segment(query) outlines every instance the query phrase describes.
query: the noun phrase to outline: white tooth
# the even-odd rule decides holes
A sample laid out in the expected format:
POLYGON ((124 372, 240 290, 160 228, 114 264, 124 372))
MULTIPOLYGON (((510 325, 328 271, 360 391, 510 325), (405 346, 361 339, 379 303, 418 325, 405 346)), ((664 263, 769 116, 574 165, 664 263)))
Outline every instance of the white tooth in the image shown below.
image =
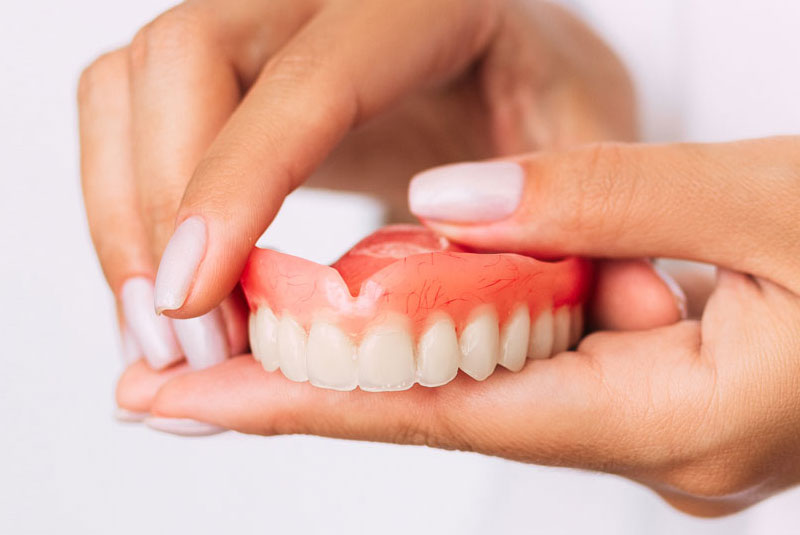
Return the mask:
POLYGON ((272 311, 267 307, 259 307, 256 313, 251 312, 249 320, 249 333, 251 349, 255 359, 261 362, 264 369, 271 372, 276 370, 279 366, 277 337, 278 327, 278 322, 272 311))
POLYGON ((285 314, 281 319, 278 325, 278 350, 280 366, 282 373, 289 379, 293 381, 302 382, 307 380, 306 355, 306 346, 307 336, 305 331, 294 319, 285 314))
POLYGON ((529 341, 530 329, 531 327, 530 316, 527 305, 523 305, 518 307, 506 322, 501 330, 500 337, 500 353, 499 364, 514 372, 521 370, 525 362, 529 341))
POLYGON ((583 307, 579 304, 572 307, 571 314, 569 343, 570 347, 575 346, 579 341, 583 333, 583 307))
POLYGON ((536 320, 532 323, 528 353, 528 358, 533 359, 544 359, 549 357, 552 353, 554 329, 554 323, 552 309, 548 308, 541 312, 536 320))
POLYGON ((309 331, 307 347, 307 363, 309 380, 313 385, 325 388, 345 391, 352 390, 357 386, 358 378, 358 369, 355 348, 349 337, 342 330, 335 326, 324 322, 315 322, 309 331))
POLYGON ((409 328, 405 319, 397 317, 391 317, 381 324, 370 329, 361 342, 358 352, 358 382, 360 389, 368 391, 386 391, 405 390, 413 385, 415 377, 414 351, 409 328))
POLYGON ((418 342, 418 380, 421 385, 431 387, 440 386, 449 382, 457 375, 460 353, 454 323, 448 315, 442 313, 422 335, 418 342))
POLYGON ((462 355, 460 367, 466 373, 477 380, 484 380, 493 372, 498 360, 499 346, 499 328, 497 315, 493 308, 487 306, 480 308, 473 312, 472 318, 464 328, 459 339, 459 344, 462 355))
POLYGON ((569 307, 563 306, 554 313, 554 329, 552 354, 556 354, 567 350, 569 346, 570 324, 570 312, 569 307))

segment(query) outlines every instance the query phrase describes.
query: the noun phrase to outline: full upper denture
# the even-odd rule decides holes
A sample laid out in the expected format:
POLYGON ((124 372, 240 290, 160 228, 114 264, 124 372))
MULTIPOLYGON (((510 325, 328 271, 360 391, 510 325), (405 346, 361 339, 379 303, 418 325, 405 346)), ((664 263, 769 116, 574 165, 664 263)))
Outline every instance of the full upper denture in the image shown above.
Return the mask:
POLYGON ((592 266, 588 260, 573 257, 551 263, 512 253, 473 253, 416 225, 387 226, 361 241, 330 267, 271 250, 253 249, 241 280, 251 311, 249 326, 252 353, 268 372, 279 369, 289 379, 337 390, 395 391, 409 388, 416 382, 426 386, 440 386, 455 378, 458 368, 478 381, 490 376, 498 364, 518 372, 527 358, 542 359, 563 351, 578 341, 583 325, 583 306, 589 290, 592 266))

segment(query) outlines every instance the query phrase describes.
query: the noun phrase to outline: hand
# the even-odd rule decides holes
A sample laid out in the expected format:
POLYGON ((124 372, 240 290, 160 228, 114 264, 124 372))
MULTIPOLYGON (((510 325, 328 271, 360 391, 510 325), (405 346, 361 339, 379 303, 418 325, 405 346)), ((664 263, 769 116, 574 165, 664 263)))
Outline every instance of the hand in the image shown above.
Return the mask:
POLYGON ((634 138, 631 88, 620 64, 600 41, 565 11, 543 2, 526 7, 497 0, 443 1, 317 0, 239 1, 200 0, 179 5, 144 27, 128 46, 99 58, 82 74, 79 91, 83 186, 92 238, 110 287, 118 300, 121 320, 132 360, 143 354, 153 368, 162 369, 186 354, 194 368, 207 367, 245 348, 241 297, 232 294, 250 248, 273 218, 286 194, 316 172, 311 183, 380 193, 391 202, 395 218, 407 217, 404 201, 407 177, 420 169, 448 161, 482 158, 541 148, 556 148, 592 140, 634 138), (190 321, 170 321, 152 314, 153 281, 160 262, 154 293, 157 307, 173 318, 201 317, 190 321))
POLYGON ((411 183, 410 206, 429 226, 453 239, 476 247, 527 252, 618 257, 663 255, 711 262, 719 266, 716 285, 701 318, 667 325, 670 313, 665 293, 642 296, 657 286, 652 280, 630 288, 630 278, 614 278, 602 270, 593 316, 600 327, 632 328, 635 322, 661 327, 624 332, 600 330, 586 337, 575 350, 544 361, 530 361, 519 374, 498 372, 482 384, 461 376, 444 387, 385 394, 331 392, 288 382, 279 374, 262 372, 250 357, 240 357, 216 368, 172 378, 156 376, 144 368, 130 369, 117 389, 120 405, 134 407, 138 401, 155 416, 193 419, 244 432, 264 434, 302 433, 463 449, 532 463, 586 468, 619 474, 651 487, 675 507, 693 514, 714 516, 739 510, 800 481, 800 262, 800 232, 796 223, 800 207, 800 138, 776 138, 715 145, 603 145, 517 157, 517 173, 492 162, 451 167, 422 174, 411 183), (486 205, 487 186, 512 193, 486 205), (655 302, 662 311, 642 322, 640 314, 655 302), (496 188, 502 175, 519 187, 496 188))

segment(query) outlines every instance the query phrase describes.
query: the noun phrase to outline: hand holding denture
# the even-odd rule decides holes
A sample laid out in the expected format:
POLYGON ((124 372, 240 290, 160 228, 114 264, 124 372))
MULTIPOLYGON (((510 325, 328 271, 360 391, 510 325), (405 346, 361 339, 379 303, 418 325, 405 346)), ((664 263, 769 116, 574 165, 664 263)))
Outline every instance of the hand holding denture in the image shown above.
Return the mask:
POLYGON ((481 383, 463 373, 437 389, 418 386, 402 392, 337 392, 290 380, 278 372, 268 372, 250 356, 238 357, 211 369, 175 376, 158 375, 143 365, 130 367, 119 384, 119 401, 163 417, 189 418, 252 434, 303 433, 464 449, 527 462, 610 471, 649 486, 678 508, 698 515, 716 515, 743 508, 800 481, 800 270, 796 216, 800 211, 796 156, 800 142, 792 137, 724 144, 659 146, 600 145, 559 153, 542 153, 505 161, 448 166, 424 173, 411 182, 410 207, 434 230, 461 246, 532 253, 618 256, 663 255, 708 261, 720 266, 715 288, 700 319, 679 321, 678 303, 657 278, 628 266, 620 272, 618 261, 598 265, 596 295, 588 318, 594 325, 639 331, 594 331, 574 349, 549 358, 529 360, 517 374, 499 370, 481 383), (624 293, 634 280, 637 292, 624 293))

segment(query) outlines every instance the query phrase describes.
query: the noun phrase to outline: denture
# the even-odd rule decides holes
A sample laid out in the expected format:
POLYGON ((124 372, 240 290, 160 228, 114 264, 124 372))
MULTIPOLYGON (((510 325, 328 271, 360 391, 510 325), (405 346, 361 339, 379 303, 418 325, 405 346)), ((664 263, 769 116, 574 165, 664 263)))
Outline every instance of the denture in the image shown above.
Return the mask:
POLYGON ((327 266, 271 250, 255 248, 250 255, 241 282, 250 307, 249 329, 252 354, 268 372, 278 370, 291 380, 335 390, 397 391, 409 388, 416 383, 429 387, 446 385, 460 370, 480 382, 492 374, 498 364, 512 371, 520 371, 528 359, 544 359, 563 351, 577 342, 583 329, 583 307, 589 291, 592 267, 588 260, 573 257, 557 261, 543 261, 517 254, 472 252, 417 225, 394 225, 383 228, 362 240, 333 265, 327 266))

